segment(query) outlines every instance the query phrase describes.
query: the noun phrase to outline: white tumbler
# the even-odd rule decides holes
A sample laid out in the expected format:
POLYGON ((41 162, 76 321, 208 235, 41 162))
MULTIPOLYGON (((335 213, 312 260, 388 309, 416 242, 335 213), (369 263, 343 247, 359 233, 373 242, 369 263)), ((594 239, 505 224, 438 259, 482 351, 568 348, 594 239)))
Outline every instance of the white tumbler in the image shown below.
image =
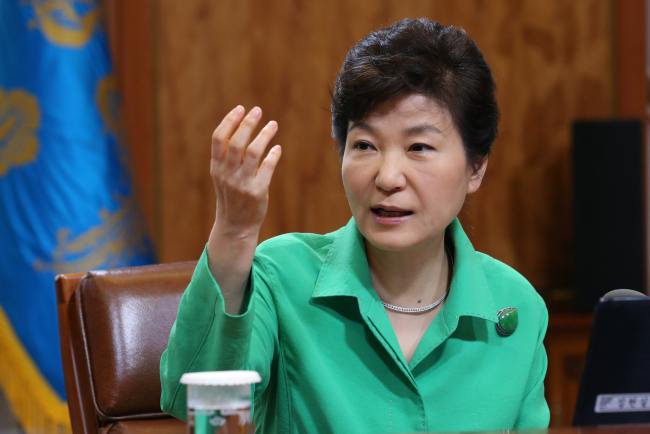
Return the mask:
POLYGON ((212 372, 204 372, 186 373, 181 378, 181 383, 187 385, 187 418, 189 434, 252 434, 253 430, 251 418, 251 384, 261 382, 261 376, 255 371, 214 371, 212 372))

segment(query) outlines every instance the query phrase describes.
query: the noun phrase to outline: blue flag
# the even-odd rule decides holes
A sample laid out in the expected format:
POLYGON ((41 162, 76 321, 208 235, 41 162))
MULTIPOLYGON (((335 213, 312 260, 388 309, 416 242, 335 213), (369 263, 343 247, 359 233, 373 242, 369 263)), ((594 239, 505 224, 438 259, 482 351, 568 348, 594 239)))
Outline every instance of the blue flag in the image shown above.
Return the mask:
MULTIPOLYGON (((50 393, 64 403, 65 396, 58 333, 54 280, 56 274, 153 263, 153 255, 132 186, 130 166, 119 109, 119 97, 109 56, 107 39, 97 0, 1 0, 0 5, 0 359, 17 362, 27 355, 37 372, 27 374, 43 379, 42 390, 19 392, 37 395, 50 393), (11 343, 12 335, 18 343, 11 343)), ((0 368, 0 383, 11 406, 17 398, 9 383, 19 375, 0 368)), ((19 420, 28 417, 17 414, 19 420)))

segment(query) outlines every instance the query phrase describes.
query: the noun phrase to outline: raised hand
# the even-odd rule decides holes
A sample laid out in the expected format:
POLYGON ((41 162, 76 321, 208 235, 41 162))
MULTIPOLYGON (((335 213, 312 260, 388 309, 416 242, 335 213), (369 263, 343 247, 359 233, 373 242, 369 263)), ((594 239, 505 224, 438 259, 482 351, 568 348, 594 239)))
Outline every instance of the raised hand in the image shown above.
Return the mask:
POLYGON ((243 235, 258 232, 265 217, 268 205, 268 194, 269 186, 274 170, 281 155, 281 149, 279 145, 274 146, 260 165, 260 161, 265 149, 277 131, 278 127, 275 121, 269 122, 249 145, 250 137, 261 119, 262 113, 261 108, 255 107, 244 117, 244 107, 238 106, 228 114, 214 132, 212 138, 212 154, 210 171, 214 184, 217 197, 217 223, 223 230, 236 231, 243 235))
POLYGON ((269 122, 260 132, 254 140, 249 141, 262 116, 262 110, 255 106, 245 117, 244 107, 238 106, 227 115, 212 134, 212 150, 210 170, 217 198, 217 207, 215 223, 208 242, 208 262, 211 273, 219 285, 226 303, 226 311, 231 314, 237 314, 240 309, 258 240, 260 229, 268 208, 269 186, 273 173, 281 155, 281 149, 279 145, 274 146, 260 163, 265 150, 277 131, 278 127, 276 121, 269 122))

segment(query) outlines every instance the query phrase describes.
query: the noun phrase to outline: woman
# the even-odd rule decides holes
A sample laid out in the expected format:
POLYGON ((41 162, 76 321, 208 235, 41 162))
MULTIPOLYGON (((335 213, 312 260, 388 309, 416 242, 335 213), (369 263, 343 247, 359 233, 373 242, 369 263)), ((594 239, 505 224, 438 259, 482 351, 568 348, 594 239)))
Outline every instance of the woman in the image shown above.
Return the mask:
POLYGON ((258 107, 246 114, 242 106, 231 110, 213 134, 211 170, 218 201, 215 226, 183 299, 161 363, 162 409, 178 418, 185 418, 185 389, 178 384, 182 373, 196 371, 250 369, 260 372, 263 381, 254 388, 254 421, 258 432, 343 432, 348 433, 458 431, 537 428, 548 427, 549 413, 542 388, 547 364, 543 343, 548 318, 545 305, 530 284, 512 268, 474 250, 456 217, 467 195, 479 189, 497 131, 498 115, 493 77, 478 48, 463 30, 421 19, 402 21, 368 36, 351 49, 338 76, 332 97, 333 134, 341 157, 343 182, 353 216, 348 225, 328 235, 286 234, 256 245, 268 202, 268 186, 282 150, 275 145, 260 164, 261 155, 279 127, 270 121, 253 141, 249 139, 262 114, 258 107))

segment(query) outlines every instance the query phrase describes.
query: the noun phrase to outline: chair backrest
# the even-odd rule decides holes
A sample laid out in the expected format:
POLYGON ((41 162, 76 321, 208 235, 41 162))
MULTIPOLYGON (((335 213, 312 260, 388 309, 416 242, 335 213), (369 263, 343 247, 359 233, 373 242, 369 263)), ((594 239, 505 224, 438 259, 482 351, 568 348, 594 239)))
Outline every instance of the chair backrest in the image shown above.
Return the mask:
POLYGON ((87 433, 149 433, 180 434, 186 431, 186 424, 164 414, 160 408, 159 360, 167 345, 169 335, 176 316, 181 297, 191 278, 196 262, 187 262, 118 269, 57 276, 56 283, 60 335, 66 391, 74 434, 87 433))

